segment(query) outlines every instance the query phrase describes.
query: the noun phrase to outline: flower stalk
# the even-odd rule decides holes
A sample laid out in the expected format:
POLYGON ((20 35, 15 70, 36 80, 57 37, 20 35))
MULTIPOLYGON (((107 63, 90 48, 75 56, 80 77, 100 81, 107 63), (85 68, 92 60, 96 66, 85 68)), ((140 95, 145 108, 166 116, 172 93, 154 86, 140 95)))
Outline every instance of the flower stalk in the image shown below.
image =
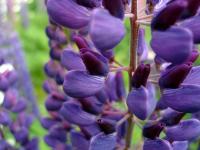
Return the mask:
MULTIPOLYGON (((130 55, 129 72, 129 91, 133 90, 132 89, 131 83, 132 79, 132 75, 135 70, 137 66, 137 51, 138 35, 139 26, 137 22, 137 0, 132 0, 131 11, 132 15, 133 13, 135 17, 131 18, 130 19, 131 36, 130 51, 130 55)), ((133 121, 134 117, 131 113, 128 119, 127 118, 128 124, 127 131, 125 141, 126 139, 126 143, 125 148, 124 150, 128 150, 131 146, 132 134, 134 126, 134 122, 133 121)))

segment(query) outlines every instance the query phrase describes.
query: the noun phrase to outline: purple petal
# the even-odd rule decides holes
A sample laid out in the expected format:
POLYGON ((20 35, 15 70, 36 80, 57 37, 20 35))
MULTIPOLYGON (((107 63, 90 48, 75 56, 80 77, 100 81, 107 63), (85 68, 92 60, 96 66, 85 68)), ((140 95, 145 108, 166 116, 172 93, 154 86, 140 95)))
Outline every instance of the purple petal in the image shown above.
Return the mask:
POLYGON ((25 147, 26 150, 39 150, 39 139, 37 138, 33 138, 32 140, 28 142, 28 143, 25 147))
POLYGON ((62 107, 60 111, 60 113, 65 119, 71 123, 79 125, 90 125, 94 123, 95 121, 95 116, 84 111, 82 109, 79 104, 78 104, 71 102, 65 102, 62 107))
POLYGON ((116 75, 116 82, 117 90, 117 94, 120 99, 124 99, 126 96, 126 92, 125 85, 122 72, 117 72, 116 75))
POLYGON ((200 121, 196 119, 189 119, 191 120, 186 120, 181 122, 177 125, 170 127, 166 128, 166 135, 168 139, 176 141, 180 141, 191 140, 196 138, 200 136, 200 121))
POLYGON ((200 22, 200 16, 196 16, 192 18, 181 23, 181 26, 187 28, 193 33, 193 37, 194 41, 196 44, 200 43, 200 28, 199 30, 200 22))
POLYGON ((48 0, 47 3, 47 10, 49 15, 52 20, 61 25, 72 29, 78 29, 88 25, 90 21, 90 12, 85 8, 77 4, 72 0, 58 0, 60 1, 54 0, 48 0))
POLYGON ((169 108, 170 107, 175 110, 180 112, 193 113, 199 111, 200 111, 200 86, 192 85, 185 85, 187 86, 183 86, 177 89, 168 89, 164 90, 163 94, 161 98, 166 104, 169 108))
POLYGON ((145 140, 143 147, 143 150, 173 150, 173 149, 168 141, 159 139, 155 139, 157 140, 145 140))
POLYGON ((105 79, 104 77, 94 76, 87 74, 87 72, 81 71, 70 71, 66 74, 63 86, 65 93, 72 97, 81 98, 88 97, 94 95, 102 89, 103 89, 104 85, 105 79))
POLYGON ((83 126, 82 125, 81 130, 87 138, 90 138, 100 133, 101 131, 97 123, 92 124, 87 126, 83 126))
POLYGON ((151 92, 148 91, 145 87, 141 86, 141 87, 137 89, 133 89, 129 94, 127 100, 127 104, 130 112, 136 115, 139 119, 144 120, 149 116, 151 115, 154 110, 156 106, 156 101, 154 97, 151 92))
POLYGON ((65 143, 67 140, 67 136, 66 131, 63 127, 57 126, 54 127, 49 130, 49 135, 54 138, 63 143, 65 143))
POLYGON ((166 126, 172 126, 178 124, 183 117, 184 117, 185 113, 179 112, 174 110, 170 108, 169 108, 165 110, 164 111, 161 117, 160 122, 164 123, 166 126))
POLYGON ((87 138, 80 132, 72 131, 70 133, 71 141, 73 148, 77 149, 78 150, 88 150, 89 148, 89 140, 85 139, 87 138))
POLYGON ((91 141, 90 145, 89 150, 113 150, 116 146, 117 142, 116 144, 116 133, 111 134, 107 135, 106 135, 102 133, 101 133, 97 135, 92 138, 91 141))
POLYGON ((138 38, 138 44, 137 53, 139 57, 140 55, 140 57, 145 53, 148 51, 148 46, 145 39, 145 29, 141 28, 140 27, 139 31, 138 35, 139 33, 138 38))
POLYGON ((121 20, 114 17, 109 14, 108 11, 107 11, 103 9, 94 9, 93 12, 93 18, 91 22, 90 33, 91 38, 97 48, 101 50, 108 50, 114 48, 123 38, 125 34, 125 29, 121 20), (103 31, 110 31, 108 32, 101 32, 103 31))
POLYGON ((187 150, 188 148, 188 141, 176 141, 172 143, 173 150, 187 150))
POLYGON ((183 82, 183 84, 189 84, 196 85, 200 85, 200 75, 199 77, 200 73, 200 67, 198 66, 194 67, 193 67, 190 72, 186 78, 183 82))
POLYGON ((105 89, 109 98, 110 101, 115 101, 119 100, 119 98, 117 94, 117 87, 116 78, 116 74, 114 73, 109 73, 106 80, 106 84, 105 89))
POLYGON ((86 70, 85 66, 79 54, 75 52, 68 50, 64 50, 61 56, 61 64, 68 70, 86 70))
POLYGON ((164 32, 160 31, 154 31, 152 35, 151 46, 155 53, 161 58, 168 62, 170 62, 174 64, 180 64, 187 60, 188 58, 191 54, 193 47, 193 37, 191 32, 187 29, 182 28, 178 27, 174 27, 164 32), (159 45, 163 45, 164 42, 165 44, 166 45, 162 46, 159 45))
POLYGON ((42 118, 41 120, 41 124, 43 128, 48 129, 49 129, 60 122, 60 121, 55 119, 49 118, 42 118))

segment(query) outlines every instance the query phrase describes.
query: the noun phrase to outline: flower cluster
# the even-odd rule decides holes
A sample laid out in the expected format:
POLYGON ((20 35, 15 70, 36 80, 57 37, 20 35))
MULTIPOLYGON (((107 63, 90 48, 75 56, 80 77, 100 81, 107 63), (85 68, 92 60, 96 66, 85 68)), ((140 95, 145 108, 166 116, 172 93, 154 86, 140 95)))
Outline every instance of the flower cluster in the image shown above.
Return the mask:
POLYGON ((0 123, 1 127, 0 128, 0 149, 3 150, 9 149, 10 150, 16 150, 20 149, 29 150, 37 150, 38 148, 38 139, 36 138, 31 138, 29 134, 29 129, 32 123, 34 118, 33 115, 27 113, 28 105, 27 100, 22 97, 24 96, 21 96, 20 91, 15 88, 18 79, 18 75, 15 69, 11 65, 4 62, 4 59, 0 58, 0 90, 1 98, 0 96, 1 101, 0 108, 0 123))
POLYGON ((200 0, 146 0, 146 7, 139 10, 137 1, 115 0, 47 0, 46 5, 49 18, 49 24, 46 29, 46 33, 49 39, 50 55, 50 59, 46 64, 44 68, 45 72, 49 78, 45 82, 43 86, 48 95, 45 105, 50 116, 41 120, 42 126, 49 131, 44 139, 47 144, 54 149, 65 150, 63 149, 92 150, 98 150, 129 149, 132 136, 133 123, 141 128, 144 139, 143 150, 186 150, 190 142, 197 140, 200 135, 200 120, 192 118, 183 119, 186 114, 195 113, 200 111, 200 105, 199 96, 200 91, 199 74, 200 68, 192 66, 199 55, 197 45, 200 41, 199 27, 200 21, 198 10, 200 5, 200 0), (130 17, 131 25, 130 64, 128 67, 124 66, 116 60, 114 53, 114 49, 121 41, 125 35, 125 28, 122 22, 128 17, 130 17), (147 43, 145 40, 145 30, 144 25, 150 25, 152 37, 150 45, 156 56, 153 60, 148 57, 149 52, 147 43), (129 93, 127 96, 123 76, 124 71, 129 73, 129 93), (127 111, 116 107, 116 103, 122 106, 126 101, 127 111))

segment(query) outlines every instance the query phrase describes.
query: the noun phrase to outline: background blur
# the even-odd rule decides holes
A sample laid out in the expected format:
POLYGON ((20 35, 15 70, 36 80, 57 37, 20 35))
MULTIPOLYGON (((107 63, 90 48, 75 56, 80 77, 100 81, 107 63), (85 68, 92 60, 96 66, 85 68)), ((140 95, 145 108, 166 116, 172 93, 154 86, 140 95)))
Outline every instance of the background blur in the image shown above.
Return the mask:
MULTIPOLYGON (((46 79, 43 69, 44 64, 48 61, 49 57, 48 39, 45 34, 45 28, 48 24, 48 18, 44 4, 43 0, 0 0, 0 32, 2 32, 7 36, 11 35, 16 33, 19 39, 18 41, 21 45, 23 53, 24 51, 25 60, 28 70, 30 73, 35 95, 39 110, 42 115, 47 115, 44 107, 44 103, 46 96, 42 88, 43 81, 46 79)), ((127 34, 123 41, 117 46, 115 50, 116 56, 118 61, 125 65, 128 65, 129 43, 129 24, 128 19, 125 23, 127 28, 127 34)), ((46 132, 40 125, 39 121, 35 121, 31 128, 31 132, 32 136, 40 136, 40 150, 48 150, 49 148, 44 143, 42 139, 46 132)), ((141 130, 136 127, 135 132, 133 143, 137 143, 141 138, 141 130)), ((150 31, 151 30, 147 29, 146 36, 148 43, 150 40, 150 31)), ((127 83, 127 78, 125 78, 125 79, 127 83)), ((193 149, 195 150, 195 146, 193 149)))

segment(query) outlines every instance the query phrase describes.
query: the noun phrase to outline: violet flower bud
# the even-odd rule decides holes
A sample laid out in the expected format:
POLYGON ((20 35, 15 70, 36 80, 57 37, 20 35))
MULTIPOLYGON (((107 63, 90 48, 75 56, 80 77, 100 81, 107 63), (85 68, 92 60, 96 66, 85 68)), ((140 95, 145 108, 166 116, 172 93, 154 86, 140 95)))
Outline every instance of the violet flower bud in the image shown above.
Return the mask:
POLYGON ((177 21, 181 16, 181 15, 186 8, 187 8, 188 4, 186 1, 180 0, 176 0, 171 2, 166 6, 166 7, 159 12, 158 13, 153 19, 151 24, 151 28, 154 30, 165 30, 167 29, 177 21))
POLYGON ((103 56, 97 53, 92 51, 93 50, 85 49, 81 49, 81 55, 80 55, 86 67, 88 72, 89 72, 89 74, 93 75, 102 76, 106 76, 108 74, 109 70, 109 68, 107 59, 103 56))
POLYGON ((148 77, 150 73, 150 65, 148 64, 140 64, 137 68, 132 78, 132 86, 135 88, 141 88, 139 87, 144 86, 145 88, 148 78, 148 77))
POLYGON ((190 63, 186 63, 188 64, 183 64, 175 66, 165 71, 161 76, 159 80, 159 84, 161 88, 178 88, 184 80, 189 73, 192 67, 192 64, 190 63))
POLYGON ((61 122, 61 120, 50 118, 42 118, 40 122, 41 122, 41 124, 43 127, 44 128, 48 130, 49 129, 57 124, 61 122))
POLYGON ((117 94, 119 98, 120 99, 124 99, 126 96, 126 91, 124 81, 122 72, 117 72, 116 75, 116 80, 117 94))
POLYGON ((82 36, 78 35, 75 35, 72 37, 74 42, 75 42, 79 49, 85 48, 89 48, 89 46, 87 42, 82 36))

